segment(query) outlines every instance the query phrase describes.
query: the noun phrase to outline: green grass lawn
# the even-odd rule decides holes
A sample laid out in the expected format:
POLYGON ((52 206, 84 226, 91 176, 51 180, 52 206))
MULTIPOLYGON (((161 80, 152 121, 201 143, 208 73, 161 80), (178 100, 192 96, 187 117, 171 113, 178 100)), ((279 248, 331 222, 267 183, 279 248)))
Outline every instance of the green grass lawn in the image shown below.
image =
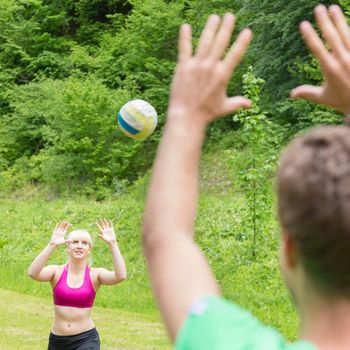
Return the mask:
MULTIPOLYGON (((170 348, 159 319, 140 242, 140 234, 147 181, 147 176, 128 188, 127 192, 100 201, 75 195, 52 197, 50 191, 41 191, 33 186, 5 195, 0 193, 0 286, 17 293, 0 296, 0 350, 15 349, 33 349, 45 349, 53 315, 51 303, 51 287, 46 283, 38 283, 27 276, 28 266, 49 241, 55 224, 63 219, 71 222, 74 228, 86 228, 96 240, 93 249, 93 267, 113 268, 110 252, 106 244, 97 238, 95 223, 100 217, 109 219, 114 222, 120 248, 126 263, 128 277, 126 281, 115 286, 102 286, 97 295, 93 317, 101 335, 103 349, 155 349, 170 348), (26 305, 32 305, 26 311, 26 305)), ((266 179, 266 200, 258 203, 264 209, 260 214, 255 238, 252 229, 252 215, 246 194, 235 177, 245 162, 245 153, 227 148, 225 152, 205 154, 201 166, 201 190, 196 223, 196 240, 211 265, 225 297, 248 310, 265 324, 275 327, 289 340, 295 340, 298 330, 298 317, 281 277, 278 265, 278 249, 280 233, 276 217, 272 179, 266 179)), ((59 247, 49 259, 48 264, 63 264, 68 260, 64 247, 59 247)))
MULTIPOLYGON (((0 350, 47 350, 47 341, 53 318, 53 309, 51 299, 36 297, 0 289, 0 350)), ((130 350, 155 349, 172 349, 166 333, 160 321, 147 315, 107 308, 95 307, 92 316, 100 334, 101 342, 101 349, 105 350, 120 349, 130 350)))

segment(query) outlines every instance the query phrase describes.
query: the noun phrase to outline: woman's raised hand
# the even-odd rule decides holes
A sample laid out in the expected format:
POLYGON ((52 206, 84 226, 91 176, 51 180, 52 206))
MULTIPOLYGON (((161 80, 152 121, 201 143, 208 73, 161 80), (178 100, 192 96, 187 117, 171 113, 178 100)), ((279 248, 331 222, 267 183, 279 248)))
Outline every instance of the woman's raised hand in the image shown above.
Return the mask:
POLYGON ((109 244, 115 243, 116 241, 116 236, 113 225, 112 221, 111 221, 104 219, 100 219, 98 223, 96 223, 97 228, 98 228, 101 233, 98 236, 103 240, 109 244))
POLYGON ((320 64, 324 79, 322 86, 302 85, 292 90, 291 97, 296 98, 303 98, 311 101, 329 106, 345 114, 350 113, 350 29, 346 21, 341 8, 337 5, 331 5, 328 10, 324 5, 320 5, 315 8, 315 17, 325 42, 324 43, 310 23, 306 21, 301 23, 300 29, 306 44, 320 64))
POLYGON ((57 223, 53 232, 50 243, 56 246, 58 246, 67 243, 71 243, 71 240, 67 239, 65 239, 65 236, 71 224, 67 222, 60 222, 62 223, 57 223))

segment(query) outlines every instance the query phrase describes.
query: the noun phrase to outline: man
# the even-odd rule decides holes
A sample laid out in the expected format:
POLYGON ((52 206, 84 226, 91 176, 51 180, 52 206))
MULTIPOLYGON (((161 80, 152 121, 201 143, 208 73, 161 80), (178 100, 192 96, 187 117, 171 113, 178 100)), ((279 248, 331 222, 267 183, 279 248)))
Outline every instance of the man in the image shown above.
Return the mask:
MULTIPOLYGON (((173 83, 164 135, 160 144, 148 196, 143 227, 143 245, 156 297, 171 338, 176 342, 176 349, 266 349, 323 350, 350 349, 350 220, 350 130, 346 127, 329 127, 319 128, 295 140, 287 149, 282 157, 278 180, 279 213, 282 228, 281 261, 282 272, 300 313, 300 340, 289 345, 278 332, 263 325, 247 312, 221 298, 219 288, 208 264, 193 239, 198 182, 198 163, 207 125, 218 117, 242 108, 249 108, 251 102, 243 97, 226 97, 226 87, 232 73, 242 57, 251 39, 251 33, 247 28, 241 32, 232 47, 224 54, 230 38, 235 19, 232 14, 226 14, 221 21, 217 15, 210 16, 201 36, 196 53, 192 54, 190 25, 182 25, 179 40, 179 59, 173 83)), ((303 22, 300 27, 306 43, 320 64, 325 80, 321 87, 299 86, 290 93, 295 98, 304 98, 330 106, 346 114, 350 112, 350 31, 339 6, 325 7, 321 5, 315 8, 316 19, 325 40, 326 46, 308 22, 303 22)))

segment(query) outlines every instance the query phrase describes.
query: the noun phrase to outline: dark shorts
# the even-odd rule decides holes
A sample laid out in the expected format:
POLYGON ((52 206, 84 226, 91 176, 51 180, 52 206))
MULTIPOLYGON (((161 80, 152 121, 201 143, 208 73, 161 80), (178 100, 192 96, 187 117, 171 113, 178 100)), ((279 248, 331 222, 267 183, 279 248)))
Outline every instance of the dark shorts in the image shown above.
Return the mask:
POLYGON ((85 332, 74 335, 68 336, 64 336, 56 335, 50 332, 48 350, 100 350, 100 342, 99 335, 95 327, 92 329, 85 332))

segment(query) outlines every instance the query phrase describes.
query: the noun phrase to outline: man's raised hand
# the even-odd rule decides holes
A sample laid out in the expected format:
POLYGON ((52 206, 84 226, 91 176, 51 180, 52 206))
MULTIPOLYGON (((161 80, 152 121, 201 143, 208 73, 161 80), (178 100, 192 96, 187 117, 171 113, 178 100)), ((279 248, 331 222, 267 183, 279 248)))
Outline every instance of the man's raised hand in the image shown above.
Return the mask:
POLYGON ((341 9, 338 5, 331 5, 328 10, 324 5, 320 5, 315 8, 315 17, 322 34, 325 44, 310 23, 306 21, 301 23, 300 29, 306 44, 320 64, 324 79, 322 86, 302 85, 292 90, 291 97, 296 98, 303 98, 321 104, 327 105, 345 114, 350 113, 350 29, 346 21, 343 13, 341 9))
POLYGON ((193 122, 197 125, 205 125, 218 117, 234 111, 239 108, 250 108, 250 101, 242 96, 228 97, 226 91, 228 83, 235 68, 242 58, 251 40, 252 34, 249 29, 244 29, 238 36, 232 46, 228 48, 236 16, 228 12, 222 19, 217 15, 211 15, 208 20, 200 38, 196 52, 192 53, 191 27, 187 24, 181 27, 179 38, 179 55, 177 68, 173 81, 168 114, 170 119, 174 116, 186 118, 180 120, 193 122))

